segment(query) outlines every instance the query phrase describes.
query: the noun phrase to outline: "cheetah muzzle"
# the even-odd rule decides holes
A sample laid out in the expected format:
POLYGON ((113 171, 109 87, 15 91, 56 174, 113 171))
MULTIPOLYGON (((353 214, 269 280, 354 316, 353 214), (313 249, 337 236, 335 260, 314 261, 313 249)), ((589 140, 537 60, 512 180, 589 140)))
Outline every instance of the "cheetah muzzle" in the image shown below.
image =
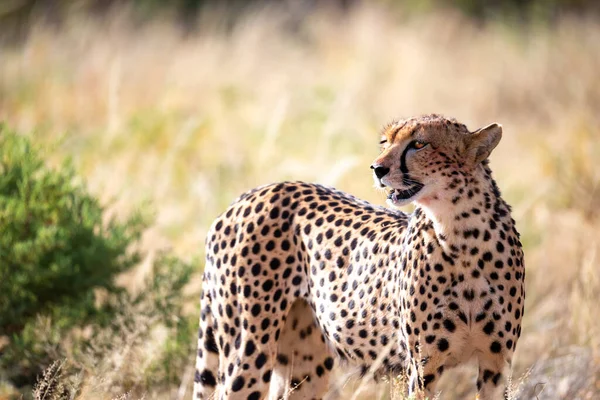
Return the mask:
POLYGON ((477 389, 480 400, 502 398, 505 381, 521 331, 525 295, 524 286, 525 273, 522 246, 508 205, 502 198, 487 159, 502 137, 502 127, 496 123, 472 132, 458 122, 434 114, 392 122, 383 129, 380 139, 381 151, 371 166, 376 186, 387 191, 389 208, 379 207, 332 188, 301 182, 285 182, 258 187, 240 196, 214 221, 207 235, 194 399, 321 399, 329 390, 329 380, 335 365, 354 366, 364 375, 403 374, 408 378, 407 395, 434 397, 436 384, 445 370, 475 358, 479 366, 477 389), (415 211, 409 215, 395 208, 413 202, 415 211))
POLYGON ((391 188, 387 189, 387 199, 390 200, 393 205, 399 204, 408 200, 408 201, 418 194, 423 187, 423 185, 415 181, 407 190, 402 190, 391 188))

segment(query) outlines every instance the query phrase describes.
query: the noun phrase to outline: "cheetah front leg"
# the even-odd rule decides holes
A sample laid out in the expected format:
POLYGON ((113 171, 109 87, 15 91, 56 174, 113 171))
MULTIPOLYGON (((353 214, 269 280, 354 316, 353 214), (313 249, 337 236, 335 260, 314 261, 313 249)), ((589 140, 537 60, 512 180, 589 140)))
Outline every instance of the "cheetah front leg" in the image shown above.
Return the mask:
POLYGON ((442 323, 433 323, 433 331, 428 334, 421 337, 421 341, 417 340, 411 343, 409 374, 409 396, 411 395, 418 399, 426 399, 430 400, 436 398, 436 385, 447 367, 452 366, 457 364, 456 359, 456 354, 462 354, 464 341, 460 340, 456 340, 454 335, 457 331, 456 322, 449 318, 445 318, 442 323))

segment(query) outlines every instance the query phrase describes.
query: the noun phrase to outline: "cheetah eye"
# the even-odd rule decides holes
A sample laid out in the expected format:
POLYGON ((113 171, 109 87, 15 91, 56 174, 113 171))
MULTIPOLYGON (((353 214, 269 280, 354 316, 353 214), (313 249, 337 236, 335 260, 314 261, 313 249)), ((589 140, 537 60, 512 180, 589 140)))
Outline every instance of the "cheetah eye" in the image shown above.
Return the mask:
POLYGON ((410 148, 411 147, 415 149, 419 150, 427 146, 429 144, 421 141, 414 141, 410 144, 410 148))
POLYGON ((382 139, 379 143, 379 144, 383 144, 387 143, 387 139, 382 139))

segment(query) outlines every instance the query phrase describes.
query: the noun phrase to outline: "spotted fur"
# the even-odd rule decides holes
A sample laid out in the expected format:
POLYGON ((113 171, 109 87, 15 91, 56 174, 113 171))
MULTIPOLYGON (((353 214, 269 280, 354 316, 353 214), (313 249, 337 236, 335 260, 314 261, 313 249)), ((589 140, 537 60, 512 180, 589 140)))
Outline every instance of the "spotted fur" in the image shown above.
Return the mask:
POLYGON ((387 188, 392 207, 414 201, 416 208, 412 214, 376 206, 339 191, 318 184, 284 182, 260 187, 241 196, 213 223, 207 238, 194 397, 200 399, 278 399, 287 395, 295 399, 319 399, 326 394, 333 365, 343 361, 375 375, 405 372, 409 377, 409 393, 423 392, 431 398, 435 393, 435 384, 445 370, 475 357, 480 365, 477 384, 480 400, 501 397, 504 378, 519 337, 524 307, 524 269, 522 248, 509 207, 502 199, 486 159, 501 137, 501 126, 494 124, 473 133, 456 121, 432 115, 395 122, 384 128, 381 153, 372 166, 377 185, 387 188))

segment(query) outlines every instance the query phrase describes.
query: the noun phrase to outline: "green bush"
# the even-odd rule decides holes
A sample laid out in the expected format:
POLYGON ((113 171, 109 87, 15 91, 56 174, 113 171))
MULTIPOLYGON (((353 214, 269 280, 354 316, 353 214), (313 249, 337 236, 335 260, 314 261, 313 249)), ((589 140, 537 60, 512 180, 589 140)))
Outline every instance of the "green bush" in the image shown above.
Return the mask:
POLYGON ((56 322, 60 325, 69 326, 73 320, 82 321, 95 315, 93 288, 103 288, 111 292, 118 291, 113 282, 114 276, 131 268, 139 261, 139 253, 126 253, 131 244, 138 240, 145 226, 143 219, 138 214, 122 223, 113 220, 103 224, 103 211, 97 200, 90 195, 82 184, 77 184, 72 166, 66 163, 56 170, 46 168, 39 154, 26 138, 1 127, 0 134, 0 242, 0 326, 0 335, 19 333, 39 312, 52 312, 65 307, 69 312, 61 312, 63 319, 56 322))
MULTIPOLYGON (((154 382, 177 379, 174 370, 180 370, 192 353, 192 324, 182 313, 184 299, 183 290, 196 266, 165 253, 154 259, 151 273, 137 295, 115 285, 115 277, 137 265, 143 255, 135 249, 148 221, 139 212, 123 221, 107 220, 99 203, 78 180, 70 163, 65 163, 55 169, 47 168, 41 156, 41 151, 28 141, 0 124, 0 334, 8 339, 8 345, 0 351, 0 380, 7 379, 18 387, 32 385, 44 369, 59 361, 63 375, 93 377, 102 363, 107 370, 115 369, 103 356, 122 352, 120 345, 129 349, 141 346, 153 336, 157 326, 167 332, 167 338, 157 344, 156 354, 161 355, 148 361, 146 371, 154 382)), ((114 379, 130 380, 126 387, 144 386, 143 377, 122 373, 114 379)))

